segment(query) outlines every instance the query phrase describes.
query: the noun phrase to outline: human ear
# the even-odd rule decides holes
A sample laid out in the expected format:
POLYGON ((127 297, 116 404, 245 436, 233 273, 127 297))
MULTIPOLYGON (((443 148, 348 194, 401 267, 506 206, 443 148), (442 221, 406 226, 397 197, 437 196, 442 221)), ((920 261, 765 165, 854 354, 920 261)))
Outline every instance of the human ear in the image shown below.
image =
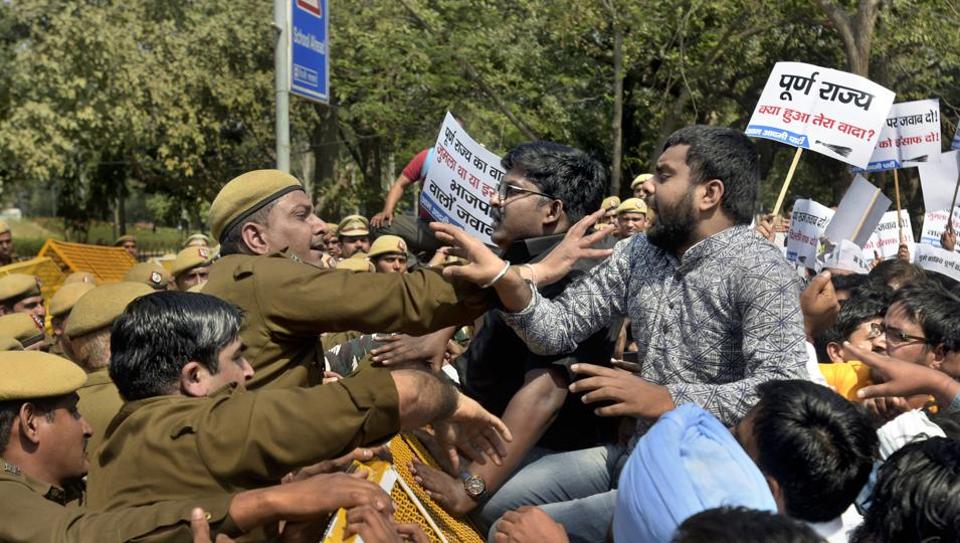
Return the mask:
POLYGON ((241 237, 245 245, 255 254, 265 254, 269 253, 269 243, 265 236, 266 227, 253 222, 246 222, 241 227, 241 237))
POLYGON ((203 397, 207 395, 209 388, 206 381, 207 371, 203 365, 195 361, 189 361, 181 370, 179 381, 180 390, 183 395, 194 397, 203 397))

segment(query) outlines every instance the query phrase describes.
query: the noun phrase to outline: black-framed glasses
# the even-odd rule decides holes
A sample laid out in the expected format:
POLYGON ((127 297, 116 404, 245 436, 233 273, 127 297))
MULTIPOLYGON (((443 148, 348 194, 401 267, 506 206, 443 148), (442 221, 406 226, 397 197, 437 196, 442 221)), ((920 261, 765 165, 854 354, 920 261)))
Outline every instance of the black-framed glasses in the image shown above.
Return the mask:
POLYGON ((893 327, 881 324, 879 325, 886 337, 887 342, 895 345, 904 344, 908 342, 921 343, 927 344, 930 340, 928 338, 906 334, 903 330, 893 327))
POLYGON ((505 183, 500 183, 497 188, 497 193, 498 197, 501 202, 505 201, 512 196, 519 193, 526 193, 538 195, 550 199, 556 199, 556 197, 545 193, 532 190, 505 183))

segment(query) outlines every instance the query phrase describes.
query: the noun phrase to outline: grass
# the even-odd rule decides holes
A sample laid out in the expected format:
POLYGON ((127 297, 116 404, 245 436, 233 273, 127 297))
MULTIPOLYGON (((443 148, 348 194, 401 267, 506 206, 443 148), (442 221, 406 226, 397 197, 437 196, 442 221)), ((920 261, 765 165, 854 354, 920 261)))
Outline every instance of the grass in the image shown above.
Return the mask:
MULTIPOLYGON (((18 221, 9 221, 13 237, 15 253, 23 258, 37 254, 46 240, 50 238, 61 240, 66 239, 62 221, 57 218, 40 217, 18 221)), ((176 252, 181 248, 183 242, 190 233, 168 227, 158 227, 154 230, 149 228, 139 228, 133 224, 127 224, 127 233, 137 236, 139 251, 147 253, 176 252)), ((103 222, 93 222, 88 232, 87 243, 96 244, 112 244, 114 238, 112 224, 103 222)))

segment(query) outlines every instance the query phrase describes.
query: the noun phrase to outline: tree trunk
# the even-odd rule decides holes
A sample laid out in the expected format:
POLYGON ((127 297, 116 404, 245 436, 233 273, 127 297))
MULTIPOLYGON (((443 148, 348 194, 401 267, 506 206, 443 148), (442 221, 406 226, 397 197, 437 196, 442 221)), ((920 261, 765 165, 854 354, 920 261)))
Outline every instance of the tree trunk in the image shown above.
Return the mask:
POLYGON ((848 70, 857 75, 868 77, 870 55, 873 35, 880 8, 881 0, 860 0, 856 12, 851 14, 832 0, 814 0, 823 13, 827 16, 832 26, 837 32, 843 43, 848 63, 848 70))
POLYGON ((615 18, 612 22, 614 34, 614 49, 613 53, 614 71, 614 78, 613 91, 614 99, 613 114, 611 126, 612 136, 612 152, 611 177, 609 193, 613 195, 619 195, 622 175, 622 131, 623 109, 623 82, 624 78, 622 49, 623 35, 622 29, 615 18))

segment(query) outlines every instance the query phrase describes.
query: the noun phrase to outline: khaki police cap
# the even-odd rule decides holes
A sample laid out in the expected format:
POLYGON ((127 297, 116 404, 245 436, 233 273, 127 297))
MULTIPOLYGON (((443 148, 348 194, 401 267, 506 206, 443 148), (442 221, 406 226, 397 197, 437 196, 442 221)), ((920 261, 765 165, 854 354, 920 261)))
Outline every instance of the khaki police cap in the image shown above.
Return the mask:
POLYGON ((0 220, 0 234, 2 234, 7 233, 11 231, 9 224, 5 221, 0 220))
POLYGON ((40 295, 40 288, 39 279, 32 275, 13 273, 0 278, 0 302, 4 302, 13 299, 26 297, 40 295))
POLYGON ((328 235, 332 235, 336 236, 338 233, 339 226, 338 225, 330 224, 328 222, 326 229, 326 234, 328 235))
POLYGON ((165 290, 168 286, 172 276, 163 266, 155 262, 149 261, 136 264, 124 275, 123 281, 141 283, 151 287, 156 290, 165 290))
POLYGON ((370 247, 369 256, 371 258, 386 254, 407 254, 407 244, 402 238, 392 235, 383 235, 376 239, 370 247))
POLYGON ((84 271, 78 271, 72 273, 66 277, 63 283, 64 285, 76 283, 87 283, 97 285, 98 281, 96 277, 93 273, 84 271))
POLYGON ((49 306, 50 313, 52 317, 60 317, 70 312, 82 296, 97 287, 93 284, 84 282, 76 282, 69 284, 64 284, 53 296, 50 301, 49 306))
POLYGON ((619 197, 615 196, 610 196, 603 200, 601 205, 601 209, 608 210, 615 208, 620 205, 621 202, 619 197))
POLYGON ((210 251, 207 247, 187 247, 178 253, 172 266, 171 273, 175 277, 193 268, 203 265, 209 264, 212 259, 212 255, 210 251))
POLYGON ((128 304, 137 298, 155 292, 150 287, 138 282, 123 282, 99 286, 82 296, 75 305, 68 321, 65 333, 72 339, 101 329, 111 325, 123 312, 128 304))
POLYGON ((634 178, 630 185, 631 189, 636 189, 636 188, 652 178, 654 174, 647 173, 643 173, 645 174, 641 174, 634 178))
POLYGON ((0 382, 0 401, 21 400, 61 396, 74 392, 86 382, 88 376, 78 365, 60 356, 38 351, 12 351, 0 354, 0 373, 5 376, 0 382))
POLYGON ((132 235, 125 235, 118 237, 115 241, 113 245, 116 246, 120 246, 126 242, 130 241, 137 242, 136 237, 132 235))
POLYGON ((184 244, 183 248, 195 246, 209 247, 209 238, 205 234, 199 233, 194 233, 187 238, 184 244))
POLYGON ((647 205, 641 198, 630 198, 623 201, 617 209, 617 215, 628 213, 640 213, 647 214, 647 205))
POLYGON ((341 221, 338 225, 338 236, 364 236, 369 235, 369 221, 364 217, 360 215, 349 215, 341 220, 341 221))
POLYGON ((342 260, 336 264, 336 269, 340 270, 359 271, 373 272, 375 269, 372 263, 366 258, 351 258, 353 257, 342 260))
POLYGON ((293 176, 279 170, 254 170, 234 178, 222 188, 212 203, 209 214, 212 237, 221 243, 225 234, 238 224, 268 204, 288 193, 297 190, 303 190, 302 184, 293 176))
POLYGON ((21 343, 24 348, 31 346, 45 339, 45 336, 42 323, 35 317, 26 313, 19 312, 0 316, 0 336, 7 336, 12 337, 21 343))
POLYGON ((23 347, 21 343, 16 339, 11 336, 0 336, 0 351, 4 352, 9 351, 23 351, 23 347))

